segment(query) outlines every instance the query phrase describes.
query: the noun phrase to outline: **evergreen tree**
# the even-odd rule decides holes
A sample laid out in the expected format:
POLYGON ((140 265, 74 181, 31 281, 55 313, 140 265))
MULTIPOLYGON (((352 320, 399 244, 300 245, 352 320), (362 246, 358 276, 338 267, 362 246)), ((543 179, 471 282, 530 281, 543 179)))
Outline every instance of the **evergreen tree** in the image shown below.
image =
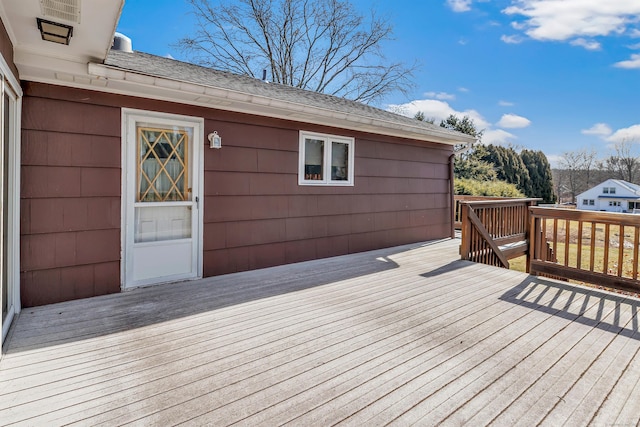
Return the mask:
POLYGON ((475 137, 480 140, 484 131, 482 130, 477 130, 475 124, 471 118, 465 115, 461 120, 456 116, 452 114, 445 120, 442 120, 440 124, 441 127, 467 134, 475 137))
POLYGON ((523 150, 520 154, 522 160, 528 171, 530 180, 530 190, 527 194, 528 197, 542 198, 544 203, 555 203, 556 198, 553 189, 553 182, 550 164, 542 151, 523 150))
POLYGON ((498 179, 515 185, 522 192, 528 196, 531 192, 531 182, 528 171, 521 158, 514 149, 490 144, 486 148, 486 152, 481 159, 494 165, 498 179))

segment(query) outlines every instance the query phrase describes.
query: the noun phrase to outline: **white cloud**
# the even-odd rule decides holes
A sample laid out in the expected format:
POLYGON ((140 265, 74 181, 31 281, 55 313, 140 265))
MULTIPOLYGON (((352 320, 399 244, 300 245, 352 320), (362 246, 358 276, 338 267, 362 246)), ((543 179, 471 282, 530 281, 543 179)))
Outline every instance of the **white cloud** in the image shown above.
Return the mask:
POLYGON ((459 87, 457 90, 460 92, 467 93, 470 91, 468 88, 463 87, 459 87))
POLYGON ((427 97, 440 100, 455 100, 456 96, 454 94, 450 94, 445 92, 427 92, 423 95, 427 97))
POLYGON ((640 54, 632 54, 630 58, 630 59, 618 62, 613 65, 618 68, 631 69, 640 69, 640 54))
POLYGON ((465 12, 471 10, 471 8, 472 0, 447 0, 446 3, 454 12, 465 12))
MULTIPOLYGON (((423 100, 415 100, 409 103, 401 104, 388 105, 387 110, 410 117, 414 117, 417 112, 423 112, 425 117, 435 119, 436 123, 447 118, 452 114, 460 118, 467 116, 472 119, 477 129, 483 131, 482 144, 507 145, 517 138, 517 136, 503 129, 492 128, 492 126, 478 111, 471 109, 463 111, 457 111, 448 103, 444 101, 432 99, 425 99, 423 100)), ((526 127, 530 122, 526 118, 514 115, 504 115, 512 117, 506 119, 507 124, 519 124, 512 127, 526 127)))
POLYGON ((628 27, 636 25, 640 16, 640 1, 635 0, 511 0, 512 5, 504 9, 503 13, 513 16, 520 16, 525 19, 516 24, 524 29, 525 33, 530 37, 537 40, 551 40, 562 41, 576 37, 592 37, 626 33, 633 37, 640 37, 640 30, 628 27))
POLYGON ((564 160, 564 158, 562 155, 554 154, 545 154, 546 157, 552 169, 557 168, 559 168, 564 160))
POLYGON ((636 124, 631 126, 627 128, 623 128, 619 129, 609 136, 606 140, 613 143, 626 141, 635 142, 640 142, 640 124, 636 124))
POLYGON ((527 127, 531 124, 530 120, 524 117, 513 114, 504 114, 496 125, 499 127, 508 128, 508 129, 513 128, 523 128, 527 127))
POLYGON ((591 128, 582 130, 581 133, 585 135, 592 135, 597 136, 603 138, 610 136, 612 133, 612 129, 605 123, 595 123, 591 128))
POLYGON ((602 45, 598 42, 593 40, 589 40, 582 38, 578 38, 572 41, 569 43, 573 46, 579 46, 584 48, 587 50, 600 50, 602 45))
POLYGON ((634 50, 640 50, 640 43, 635 43, 637 44, 627 45, 627 48, 634 50))
POLYGON ((507 101, 501 100, 498 103, 499 106, 507 107, 511 107, 515 105, 515 103, 507 101))
POLYGON ((170 59, 175 59, 171 54, 167 53, 164 57, 170 59))
POLYGON ((482 136, 482 143, 484 144, 505 145, 513 141, 512 140, 517 138, 516 136, 504 130, 500 129, 489 129, 484 132, 482 136))
POLYGON ((521 37, 517 35, 512 35, 508 36, 506 35, 502 35, 501 37, 501 41, 508 44, 518 44, 522 42, 523 41, 522 37, 521 37))
POLYGON ((452 114, 459 117, 468 116, 472 119, 479 130, 488 128, 491 125, 484 119, 480 113, 475 110, 457 111, 451 107, 448 103, 440 100, 428 99, 423 100, 416 100, 409 103, 396 105, 389 105, 387 109, 413 118, 417 112, 423 112, 426 118, 435 118, 437 122, 445 119, 452 114))

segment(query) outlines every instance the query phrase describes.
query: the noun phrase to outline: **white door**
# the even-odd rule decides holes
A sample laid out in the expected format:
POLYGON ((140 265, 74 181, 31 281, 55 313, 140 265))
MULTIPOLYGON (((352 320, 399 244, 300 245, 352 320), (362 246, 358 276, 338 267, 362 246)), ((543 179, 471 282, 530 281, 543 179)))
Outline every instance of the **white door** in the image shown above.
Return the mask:
POLYGON ((202 204, 201 183, 202 179, 201 154, 203 147, 203 119, 135 110, 123 109, 123 275, 123 287, 128 288, 158 283, 198 278, 202 276, 201 232, 202 204))

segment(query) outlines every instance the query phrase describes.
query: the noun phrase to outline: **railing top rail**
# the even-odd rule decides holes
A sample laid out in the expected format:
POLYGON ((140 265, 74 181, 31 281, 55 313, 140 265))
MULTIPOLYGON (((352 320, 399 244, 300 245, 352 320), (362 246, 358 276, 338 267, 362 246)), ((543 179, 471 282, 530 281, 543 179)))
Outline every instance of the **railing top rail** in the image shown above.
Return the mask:
POLYGON ((469 201, 486 200, 510 200, 514 198, 512 197, 502 197, 484 196, 480 196, 460 195, 454 195, 455 200, 461 200, 461 201, 465 200, 469 201))
POLYGON ((513 205, 530 204, 539 202, 544 199, 538 198, 512 198, 510 199, 491 200, 471 201, 467 201, 461 200, 460 204, 468 205, 474 207, 500 206, 505 205, 513 205))
POLYGON ((563 219, 586 222, 606 223, 618 225, 633 226, 640 226, 640 215, 635 214, 606 212, 586 211, 567 209, 536 207, 529 207, 532 216, 537 218, 558 219, 563 219))

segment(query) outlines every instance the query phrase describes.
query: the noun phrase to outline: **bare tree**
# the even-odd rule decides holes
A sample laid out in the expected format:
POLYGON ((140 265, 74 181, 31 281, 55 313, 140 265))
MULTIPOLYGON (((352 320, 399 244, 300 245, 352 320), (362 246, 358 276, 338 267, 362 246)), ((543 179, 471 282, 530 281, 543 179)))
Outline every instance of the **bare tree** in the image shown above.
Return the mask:
POLYGON ((637 154, 637 145, 638 141, 630 139, 625 139, 614 144, 612 148, 612 153, 605 161, 605 168, 617 178, 630 182, 635 182, 640 176, 640 160, 637 154))
POLYGON ((596 166, 597 152, 593 149, 587 149, 583 148, 575 151, 564 152, 560 161, 562 172, 562 179, 564 187, 571 194, 572 202, 575 202, 576 196, 592 186, 593 175, 593 171, 596 166))
POLYGON ((401 63, 387 62, 382 53, 382 44, 392 38, 392 26, 372 11, 369 18, 359 14, 347 0, 222 0, 213 5, 210 0, 187 0, 192 7, 197 22, 194 35, 180 40, 177 44, 194 63, 259 78, 263 70, 269 71, 271 81, 368 103, 374 102, 389 93, 399 91, 406 93, 412 86, 411 79, 415 66, 407 67, 401 63))

